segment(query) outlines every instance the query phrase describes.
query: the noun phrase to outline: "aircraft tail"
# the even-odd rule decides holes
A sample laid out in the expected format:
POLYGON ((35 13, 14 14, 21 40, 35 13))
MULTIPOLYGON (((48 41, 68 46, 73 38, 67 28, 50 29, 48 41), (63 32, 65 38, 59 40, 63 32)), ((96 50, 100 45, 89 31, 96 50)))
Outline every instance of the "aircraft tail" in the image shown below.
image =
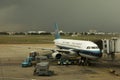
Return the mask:
POLYGON ((56 22, 54 28, 55 26, 55 39, 60 39, 60 35, 57 23, 56 22))

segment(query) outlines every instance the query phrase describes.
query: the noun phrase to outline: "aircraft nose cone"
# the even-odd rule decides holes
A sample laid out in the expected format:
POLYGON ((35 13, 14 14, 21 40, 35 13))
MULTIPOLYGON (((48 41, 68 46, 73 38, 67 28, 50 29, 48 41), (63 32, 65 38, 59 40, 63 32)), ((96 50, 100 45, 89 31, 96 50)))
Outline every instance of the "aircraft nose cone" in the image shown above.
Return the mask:
POLYGON ((102 57, 102 52, 100 50, 98 52, 97 51, 98 57, 102 57))
POLYGON ((95 51, 94 52, 95 56, 100 57, 102 57, 102 53, 101 50, 97 50, 95 51))
POLYGON ((93 51, 97 54, 100 54, 102 52, 99 50, 93 51))

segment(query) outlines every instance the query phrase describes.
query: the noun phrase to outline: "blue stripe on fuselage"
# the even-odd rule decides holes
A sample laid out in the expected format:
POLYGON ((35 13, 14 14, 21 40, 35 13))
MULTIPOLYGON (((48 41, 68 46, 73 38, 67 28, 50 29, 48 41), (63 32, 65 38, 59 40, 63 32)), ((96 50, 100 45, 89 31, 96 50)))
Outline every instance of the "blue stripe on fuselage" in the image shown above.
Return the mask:
POLYGON ((102 55, 101 51, 97 50, 99 51, 93 51, 83 50, 72 48, 61 46, 59 46, 57 45, 58 48, 65 49, 72 49, 78 54, 80 54, 81 53, 86 55, 98 57, 98 58, 102 56, 102 55))

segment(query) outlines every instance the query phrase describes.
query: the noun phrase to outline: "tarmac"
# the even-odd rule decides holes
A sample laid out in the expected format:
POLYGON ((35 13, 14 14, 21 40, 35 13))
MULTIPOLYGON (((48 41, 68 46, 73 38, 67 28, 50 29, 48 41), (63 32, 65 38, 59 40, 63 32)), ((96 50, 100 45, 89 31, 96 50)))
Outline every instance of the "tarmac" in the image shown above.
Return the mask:
POLYGON ((70 65, 66 66, 66 65, 61 66, 56 64, 57 65, 50 65, 50 70, 52 70, 56 73, 52 76, 35 76, 33 75, 34 67, 22 68, 21 66, 21 62, 28 56, 31 51, 36 51, 40 53, 40 55, 42 55, 46 54, 46 52, 42 52, 40 48, 54 48, 56 47, 52 44, 1 44, 0 47, 0 80, 120 80, 120 58, 118 53, 117 55, 117 59, 115 61, 107 60, 107 58, 105 55, 100 61, 100 62, 92 64, 94 65, 88 66, 70 65))

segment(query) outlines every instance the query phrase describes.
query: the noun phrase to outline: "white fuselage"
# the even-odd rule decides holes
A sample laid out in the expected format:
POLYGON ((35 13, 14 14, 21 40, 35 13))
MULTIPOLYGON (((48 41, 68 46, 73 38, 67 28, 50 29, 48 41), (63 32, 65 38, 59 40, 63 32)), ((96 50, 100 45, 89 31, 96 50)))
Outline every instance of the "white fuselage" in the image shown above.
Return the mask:
POLYGON ((98 58, 97 54, 98 56, 100 53, 101 55, 100 50, 96 44, 90 41, 77 40, 65 39, 55 39, 54 41, 56 46, 63 49, 69 49, 79 52, 77 53, 83 57, 92 58, 98 58))

